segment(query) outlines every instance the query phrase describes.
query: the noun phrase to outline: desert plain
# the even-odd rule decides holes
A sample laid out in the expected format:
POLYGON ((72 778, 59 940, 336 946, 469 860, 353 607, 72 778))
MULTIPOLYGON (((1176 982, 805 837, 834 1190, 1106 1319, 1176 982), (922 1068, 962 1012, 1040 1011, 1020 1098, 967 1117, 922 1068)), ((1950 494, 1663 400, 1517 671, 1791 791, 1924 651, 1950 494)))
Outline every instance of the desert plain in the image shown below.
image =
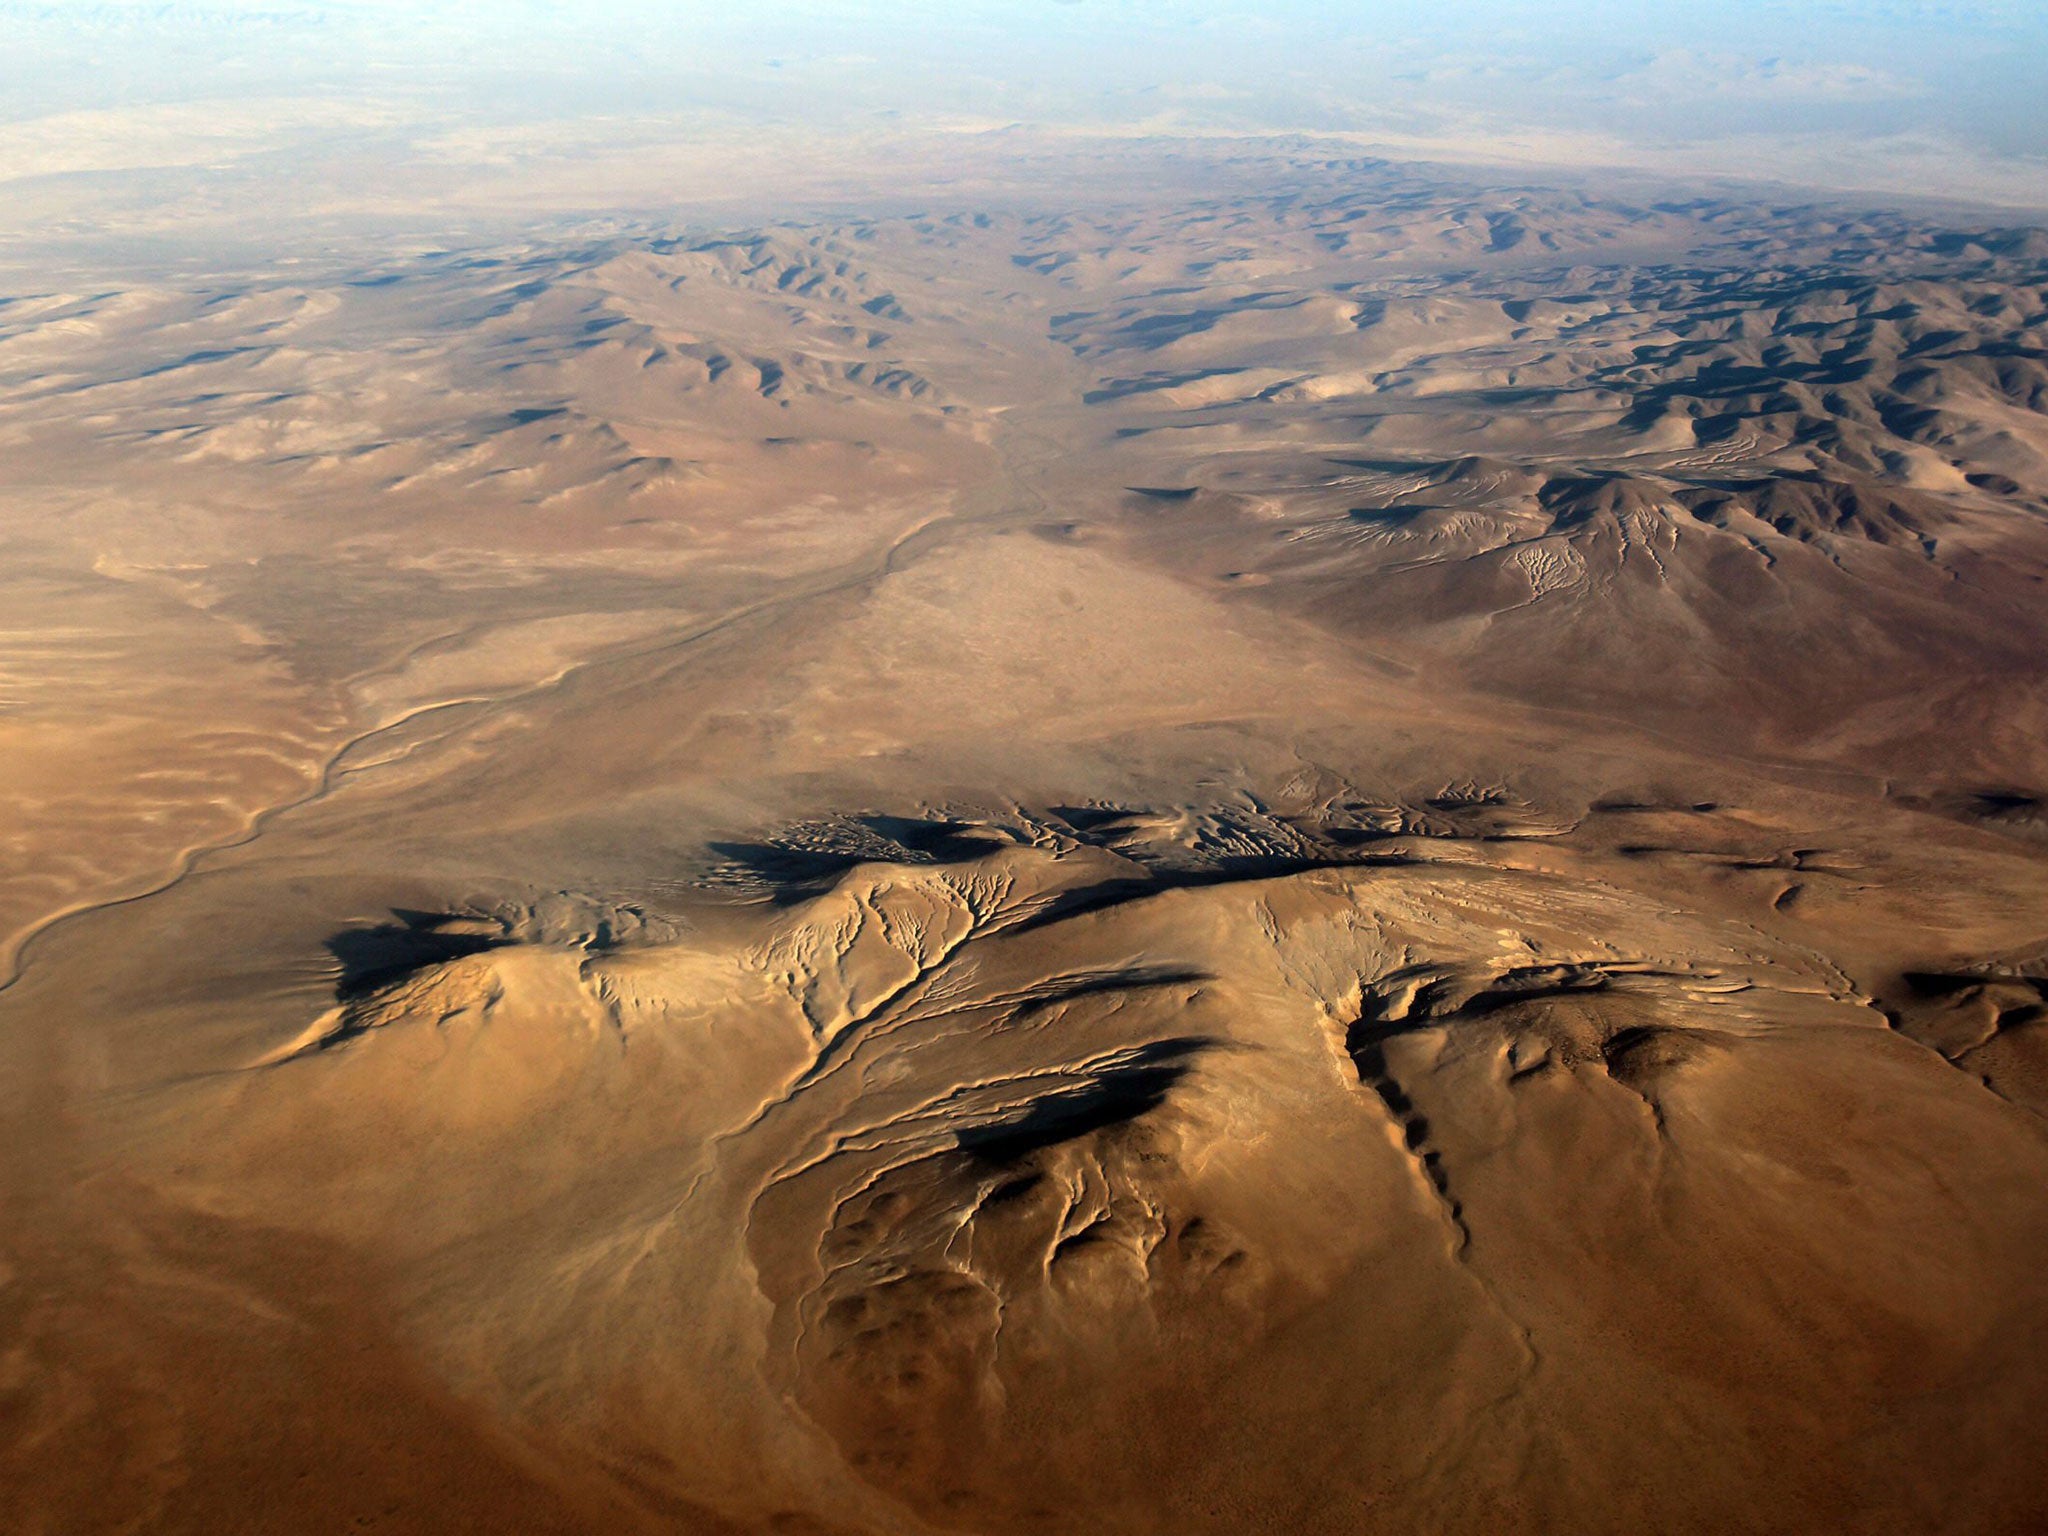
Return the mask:
POLYGON ((396 250, 11 277, 0 320, 0 1489, 20 1532, 2030 1532, 2048 1522, 2048 232, 1995 214, 1778 191, 1498 173, 1216 143, 1185 165, 799 217, 563 224, 396 250))

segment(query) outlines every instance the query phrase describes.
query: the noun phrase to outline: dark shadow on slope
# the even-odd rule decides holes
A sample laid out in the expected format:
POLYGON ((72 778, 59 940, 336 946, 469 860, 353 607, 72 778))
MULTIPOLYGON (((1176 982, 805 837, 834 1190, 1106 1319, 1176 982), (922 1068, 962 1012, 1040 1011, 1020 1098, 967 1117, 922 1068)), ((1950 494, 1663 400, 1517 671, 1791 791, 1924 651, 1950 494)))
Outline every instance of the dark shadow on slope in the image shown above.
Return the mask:
POLYGON ((1213 973, 1186 967, 1137 965, 1057 977, 999 999, 1002 1004, 1016 1006, 1023 1013, 1037 1013, 1092 997, 1111 996, 1166 987, 1196 987, 1216 979, 1213 973))
POLYGON ((449 924, 473 922, 457 915, 393 909, 394 923, 345 929, 328 938, 325 946, 339 968, 334 991, 340 1000, 355 998, 433 966, 503 946, 509 941, 501 935, 448 930, 449 924))
POLYGON ((1007 840, 984 826, 950 819, 918 818, 878 814, 858 817, 858 823, 888 843, 921 860, 940 864, 962 862, 983 856, 1007 840))
POLYGON ((972 862, 1010 840, 1001 831, 975 823, 948 819, 869 814, 793 828, 761 842, 710 842, 709 851, 730 863, 749 880, 763 887, 777 905, 788 905, 823 893, 842 876, 864 863, 946 865, 972 862))
POLYGON ((1039 1150, 1130 1122, 1158 1108, 1174 1086, 1192 1071, 1192 1060, 1215 1043, 1200 1037, 1179 1037, 1152 1042, 1130 1053, 1124 1060, 1089 1077, 1080 1085, 1051 1092, 1030 1104, 1022 1114, 994 1124, 962 1129, 956 1136, 960 1149, 990 1163, 1010 1163, 1039 1150))

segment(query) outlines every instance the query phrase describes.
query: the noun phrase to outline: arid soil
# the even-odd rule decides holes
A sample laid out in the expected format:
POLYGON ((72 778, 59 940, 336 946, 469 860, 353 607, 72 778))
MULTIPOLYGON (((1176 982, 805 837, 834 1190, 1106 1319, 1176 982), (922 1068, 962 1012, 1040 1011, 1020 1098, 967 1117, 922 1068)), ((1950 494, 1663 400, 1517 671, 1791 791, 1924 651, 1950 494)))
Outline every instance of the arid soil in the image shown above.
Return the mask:
POLYGON ((2048 1521, 2048 234, 1979 217, 1870 211, 1719 189, 1661 197, 1329 162, 1241 196, 970 202, 751 228, 555 232, 366 264, 351 257, 9 290, 0 321, 0 1490, 21 1532, 2012 1532, 2048 1521))

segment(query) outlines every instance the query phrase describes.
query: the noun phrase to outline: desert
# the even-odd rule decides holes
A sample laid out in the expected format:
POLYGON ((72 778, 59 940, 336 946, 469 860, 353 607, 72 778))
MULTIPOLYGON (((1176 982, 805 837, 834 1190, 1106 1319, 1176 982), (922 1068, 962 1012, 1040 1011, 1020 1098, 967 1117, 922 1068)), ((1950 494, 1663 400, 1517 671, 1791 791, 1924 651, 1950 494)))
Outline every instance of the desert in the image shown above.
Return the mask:
POLYGON ((20 1532, 2012 1532, 2048 1522, 2048 229, 2024 210, 1687 178, 1362 155, 1290 139, 1086 140, 1015 133, 914 168, 892 196, 788 194, 789 210, 476 220, 442 239, 95 256, 70 233, 9 242, 0 312, 0 1123, 0 1500, 20 1532))

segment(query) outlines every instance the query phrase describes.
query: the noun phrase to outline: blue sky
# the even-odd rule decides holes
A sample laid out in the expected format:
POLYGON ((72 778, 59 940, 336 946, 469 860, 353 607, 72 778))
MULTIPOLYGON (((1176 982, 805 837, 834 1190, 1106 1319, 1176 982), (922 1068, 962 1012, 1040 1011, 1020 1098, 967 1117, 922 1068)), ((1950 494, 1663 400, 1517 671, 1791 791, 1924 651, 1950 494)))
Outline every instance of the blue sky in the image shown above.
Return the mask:
POLYGON ((211 155, 283 152, 307 133, 375 132, 385 154, 405 135, 506 134, 531 147, 542 124, 577 143, 616 130, 623 145, 696 112, 791 129, 1018 123, 1064 132, 1319 133, 1426 157, 1617 165, 1920 192, 1996 193, 2007 201, 2048 205, 2047 5, 2007 0, 1555 0, 1445 0, 1427 5, 1350 0, 786 0, 782 3, 495 0, 0 0, 0 178, 120 161, 114 118, 131 119, 127 163, 199 151, 150 148, 214 125, 211 155))

